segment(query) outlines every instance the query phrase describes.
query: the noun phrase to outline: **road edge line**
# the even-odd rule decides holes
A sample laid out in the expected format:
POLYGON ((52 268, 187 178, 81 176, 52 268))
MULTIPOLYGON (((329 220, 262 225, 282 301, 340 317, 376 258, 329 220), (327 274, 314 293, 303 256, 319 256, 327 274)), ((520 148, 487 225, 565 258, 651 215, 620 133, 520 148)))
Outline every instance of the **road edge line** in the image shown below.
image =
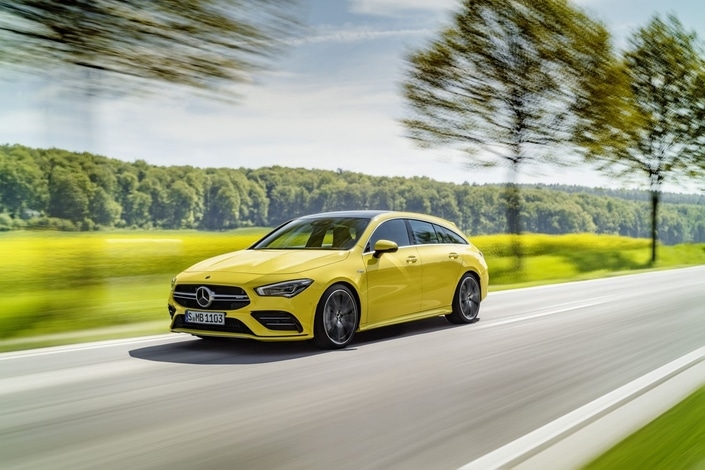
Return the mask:
POLYGON ((701 347, 671 362, 652 371, 605 395, 485 455, 462 466, 458 470, 479 470, 512 468, 529 459, 569 436, 692 367, 705 360, 705 347, 701 347))
POLYGON ((157 341, 175 338, 177 337, 171 333, 163 333, 154 335, 140 336, 125 338, 78 343, 56 346, 5 352, 0 353, 0 361, 4 360, 19 359, 70 352, 105 348, 109 347, 157 341))

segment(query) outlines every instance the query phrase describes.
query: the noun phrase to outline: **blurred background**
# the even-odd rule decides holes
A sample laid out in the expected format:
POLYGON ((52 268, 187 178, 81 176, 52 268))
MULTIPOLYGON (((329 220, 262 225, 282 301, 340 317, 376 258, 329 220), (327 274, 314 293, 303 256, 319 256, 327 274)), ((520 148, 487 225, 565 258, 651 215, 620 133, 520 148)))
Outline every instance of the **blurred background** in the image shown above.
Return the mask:
POLYGON ((421 2, 396 0, 306 1, 237 1, 143 2, 101 0, 97 2, 0 1, 1 70, 0 145, 0 224, 3 255, 2 290, 19 290, 0 332, 5 340, 101 326, 141 323, 163 331, 161 304, 170 276, 202 258, 244 247, 268 229, 292 217, 314 212, 348 209, 390 209, 430 213, 452 220, 488 254, 493 269, 492 286, 603 276, 606 272, 702 263, 705 239, 704 152, 705 65, 699 33, 704 8, 691 2, 674 2, 663 12, 656 3, 583 1, 570 3, 421 2), (145 290, 128 302, 125 295, 134 283, 145 290))
MULTIPOLYGON (((245 248, 282 221, 307 213, 353 209, 387 209, 429 213, 451 220, 485 253, 490 269, 491 291, 576 280, 598 279, 631 272, 705 264, 705 49, 705 5, 691 1, 582 0, 508 1, 486 0, 190 0, 0 1, 0 294, 0 351, 168 331, 167 297, 171 276, 204 258, 245 248)), ((613 381, 589 380, 597 369, 586 358, 600 360, 595 338, 574 354, 597 395, 637 372, 622 345, 641 345, 639 328, 617 328, 594 336, 614 343, 613 381), (637 337, 622 341, 624 331, 637 337)), ((653 340, 672 356, 683 353, 702 322, 673 316, 668 333, 653 340)), ((185 362, 168 348, 140 352, 142 359, 185 362)), ((542 388, 532 395, 508 391, 506 410, 544 394, 542 388)), ((651 436, 694 427, 677 420, 647 433, 651 436)), ((262 359, 255 354, 237 366, 263 365, 289 356, 262 359)), ((534 360, 519 347, 506 347, 492 358, 520 352, 522 360, 534 360)), ((703 456, 702 439, 678 454, 703 456)), ((661 358, 639 362, 639 374, 649 372, 661 358)), ((700 301, 692 292, 683 302, 683 313, 700 301)), ((557 358, 550 338, 540 343, 545 354, 557 358)), ((491 370, 499 374, 521 361, 508 360, 491 370)), ((661 296, 636 315, 654 314, 661 296)), ((568 370, 564 383, 575 382, 572 364, 557 365, 568 370)), ((439 372, 455 378, 468 375, 450 368, 439 372)), ((449 346, 444 357, 465 352, 449 346)), ((17 398, 17 415, 29 413, 17 398)), ((700 405, 702 392, 683 414, 700 405)), ((556 335, 569 342, 577 332, 556 335)), ((506 373, 497 387, 515 379, 506 373)), ((235 364, 231 358, 216 362, 219 366, 235 364)), ((295 358, 313 356, 293 349, 295 358)), ((19 441, 21 431, 4 434, 19 441)), ((550 401, 569 408, 567 399, 550 401)), ((498 418, 520 422, 513 414, 498 418)), ((615 468, 627 468, 619 456, 615 468)), ((496 447, 489 432, 488 449, 496 447)))

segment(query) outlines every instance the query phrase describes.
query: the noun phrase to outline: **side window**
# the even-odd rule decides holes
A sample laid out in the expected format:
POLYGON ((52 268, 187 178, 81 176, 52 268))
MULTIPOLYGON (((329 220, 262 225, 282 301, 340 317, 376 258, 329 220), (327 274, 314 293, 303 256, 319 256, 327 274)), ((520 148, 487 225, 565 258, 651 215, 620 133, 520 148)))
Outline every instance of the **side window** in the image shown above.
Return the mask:
POLYGON ((407 246, 411 244, 405 222, 401 219, 395 219, 384 222, 380 225, 371 236, 369 241, 365 248, 365 252, 369 252, 374 250, 374 246, 377 241, 382 239, 392 241, 398 244, 399 247, 407 246))
POLYGON ((434 225, 436 232, 441 243, 456 244, 467 244, 467 242, 460 236, 456 233, 442 226, 434 225))
POLYGON ((409 220, 414 238, 414 243, 418 245, 431 244, 435 244, 439 243, 433 224, 427 222, 416 220, 409 220))

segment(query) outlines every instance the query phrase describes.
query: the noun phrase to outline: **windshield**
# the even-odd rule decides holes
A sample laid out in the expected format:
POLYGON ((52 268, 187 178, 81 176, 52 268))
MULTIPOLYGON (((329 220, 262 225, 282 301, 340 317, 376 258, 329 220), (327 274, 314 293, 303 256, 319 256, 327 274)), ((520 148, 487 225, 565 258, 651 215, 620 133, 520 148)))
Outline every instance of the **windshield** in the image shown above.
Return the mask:
POLYGON ((251 249, 306 249, 347 250, 351 249, 367 226, 370 220, 369 218, 343 217, 330 216, 324 217, 295 219, 272 232, 255 245, 251 249))

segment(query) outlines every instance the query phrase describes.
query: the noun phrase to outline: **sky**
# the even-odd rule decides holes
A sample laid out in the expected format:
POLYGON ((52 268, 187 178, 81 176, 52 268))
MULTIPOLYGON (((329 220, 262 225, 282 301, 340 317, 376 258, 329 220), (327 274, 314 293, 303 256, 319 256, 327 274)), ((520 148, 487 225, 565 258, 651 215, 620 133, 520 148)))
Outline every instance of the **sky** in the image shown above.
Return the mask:
MULTIPOLYGON (((419 149, 407 138, 400 120, 409 115, 400 91, 406 55, 427 43, 449 21, 452 11, 458 7, 458 0, 300 0, 305 31, 273 62, 269 71, 258 75, 254 85, 240 88, 241 97, 237 106, 183 94, 134 97, 96 97, 88 101, 65 94, 48 75, 0 75, 0 144, 18 144, 40 148, 59 148, 80 152, 84 151, 128 161, 143 160, 156 165, 189 165, 201 167, 257 168, 272 165, 360 172, 378 176, 425 176, 442 182, 499 183, 506 181, 507 169, 468 169, 466 158, 446 151, 419 149)), ((579 0, 574 2, 605 23, 614 36, 617 46, 623 46, 630 34, 656 14, 674 13, 686 27, 705 39, 705 3, 701 0, 579 0)), ((609 179, 587 166, 564 168, 525 167, 520 183, 573 184, 584 186, 646 188, 646 182, 609 179)), ((666 185, 665 190, 693 192, 696 185, 666 185)))

